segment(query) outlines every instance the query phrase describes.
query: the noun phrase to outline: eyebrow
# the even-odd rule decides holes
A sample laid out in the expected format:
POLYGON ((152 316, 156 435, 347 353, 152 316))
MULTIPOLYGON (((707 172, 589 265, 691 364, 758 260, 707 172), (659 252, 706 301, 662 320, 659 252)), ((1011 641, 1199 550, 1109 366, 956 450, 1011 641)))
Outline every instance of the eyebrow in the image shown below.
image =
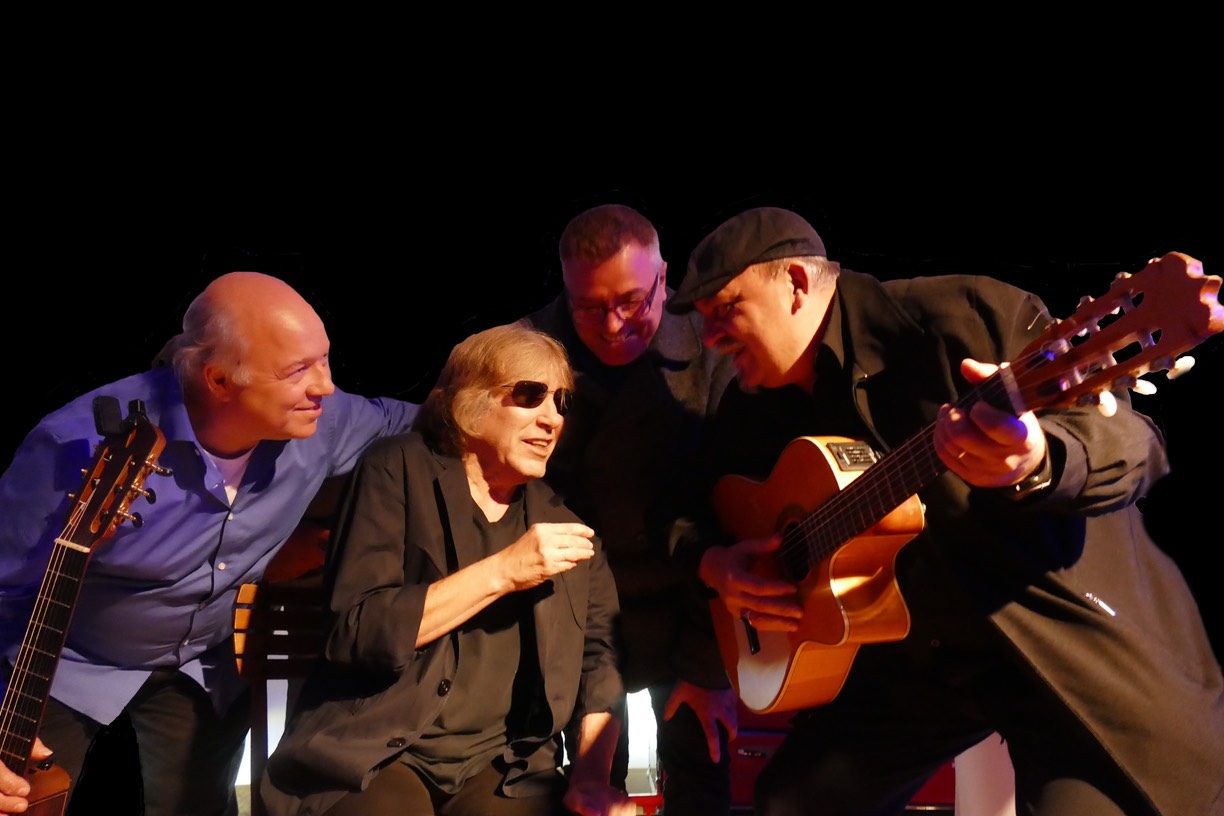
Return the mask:
POLYGON ((307 367, 314 364, 320 360, 330 357, 330 349, 321 355, 314 357, 306 357, 298 358, 277 369, 277 377, 286 374, 291 373, 303 367, 307 367))
MULTIPOLYGON (((636 299, 640 299, 644 300, 649 292, 649 288, 645 287, 632 290, 625 294, 620 296, 611 302, 616 303, 636 299)), ((608 301, 605 301, 593 298, 587 299, 575 299, 573 302, 577 305, 583 305, 587 304, 596 305, 602 305, 608 301)))

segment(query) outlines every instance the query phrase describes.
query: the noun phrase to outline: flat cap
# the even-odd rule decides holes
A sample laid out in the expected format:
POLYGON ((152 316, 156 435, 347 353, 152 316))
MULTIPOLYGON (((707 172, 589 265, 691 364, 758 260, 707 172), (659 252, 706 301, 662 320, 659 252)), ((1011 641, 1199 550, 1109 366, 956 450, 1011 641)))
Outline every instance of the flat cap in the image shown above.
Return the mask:
POLYGON ((804 218, 789 210, 773 207, 760 207, 745 211, 726 220, 700 242, 690 255, 686 275, 678 289, 666 302, 667 310, 678 315, 692 311, 696 300, 712 296, 746 268, 755 264, 787 257, 812 256, 827 256, 824 243, 814 228, 804 218))

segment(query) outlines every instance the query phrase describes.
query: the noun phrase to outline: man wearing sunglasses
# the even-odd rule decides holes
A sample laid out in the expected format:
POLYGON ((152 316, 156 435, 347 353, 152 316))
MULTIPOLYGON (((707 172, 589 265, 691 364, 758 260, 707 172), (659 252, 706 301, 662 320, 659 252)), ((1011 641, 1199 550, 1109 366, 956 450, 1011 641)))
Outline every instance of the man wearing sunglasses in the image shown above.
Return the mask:
MULTIPOLYGON (((558 337, 569 352, 576 377, 575 393, 564 433, 545 477, 601 535, 621 601, 618 649, 627 692, 648 690, 658 726, 658 755, 664 777, 663 804, 668 816, 719 816, 730 811, 730 781, 727 743, 736 726, 736 701, 721 662, 705 605, 686 576, 693 573, 672 562, 669 544, 671 526, 698 497, 691 484, 692 456, 707 419, 734 373, 729 361, 702 347, 700 317, 671 315, 662 308, 669 295, 657 231, 648 219, 630 207, 611 203, 586 210, 569 221, 558 243, 565 290, 550 304, 520 321, 558 337)), ((624 788, 628 769, 627 731, 624 727, 612 781, 624 788)))

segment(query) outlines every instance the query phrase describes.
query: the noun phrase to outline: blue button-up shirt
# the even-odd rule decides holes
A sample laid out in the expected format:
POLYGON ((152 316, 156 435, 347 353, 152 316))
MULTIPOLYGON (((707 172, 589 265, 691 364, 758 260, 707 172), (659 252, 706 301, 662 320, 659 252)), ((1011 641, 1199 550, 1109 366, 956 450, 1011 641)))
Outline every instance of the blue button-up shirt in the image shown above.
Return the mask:
POLYGON ((114 720, 155 668, 178 667, 208 690, 218 711, 224 711, 242 690, 232 653, 232 608, 239 585, 261 578, 268 563, 294 529, 325 478, 350 471, 365 448, 373 439, 406 430, 417 412, 416 404, 389 399, 370 399, 337 391, 326 397, 316 431, 310 438, 260 443, 253 452, 233 503, 229 502, 221 473, 199 446, 171 367, 143 372, 84 395, 43 419, 25 438, 0 481, 0 647, 11 663, 17 652, 56 537, 64 530, 71 502, 100 438, 92 412, 95 395, 114 396, 125 414, 132 399, 142 400, 149 419, 160 427, 167 441, 157 463, 174 471, 169 477, 151 473, 143 485, 156 493, 155 503, 138 496, 130 507, 144 519, 141 527, 126 523, 94 547, 51 691, 54 698, 102 723, 114 720))

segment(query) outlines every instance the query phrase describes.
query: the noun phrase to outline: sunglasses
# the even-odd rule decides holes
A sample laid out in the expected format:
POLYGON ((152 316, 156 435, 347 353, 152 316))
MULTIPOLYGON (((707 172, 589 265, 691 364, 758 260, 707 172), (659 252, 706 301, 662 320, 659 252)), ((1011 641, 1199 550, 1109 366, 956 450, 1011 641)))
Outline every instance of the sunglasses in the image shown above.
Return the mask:
POLYGON ((511 400, 517 406, 523 408, 535 408, 542 404, 547 394, 552 393, 557 412, 562 416, 566 415, 571 407, 573 396, 573 390, 566 388, 560 388, 550 391, 547 384, 535 381, 521 380, 513 384, 502 385, 498 387, 511 389, 511 400))

